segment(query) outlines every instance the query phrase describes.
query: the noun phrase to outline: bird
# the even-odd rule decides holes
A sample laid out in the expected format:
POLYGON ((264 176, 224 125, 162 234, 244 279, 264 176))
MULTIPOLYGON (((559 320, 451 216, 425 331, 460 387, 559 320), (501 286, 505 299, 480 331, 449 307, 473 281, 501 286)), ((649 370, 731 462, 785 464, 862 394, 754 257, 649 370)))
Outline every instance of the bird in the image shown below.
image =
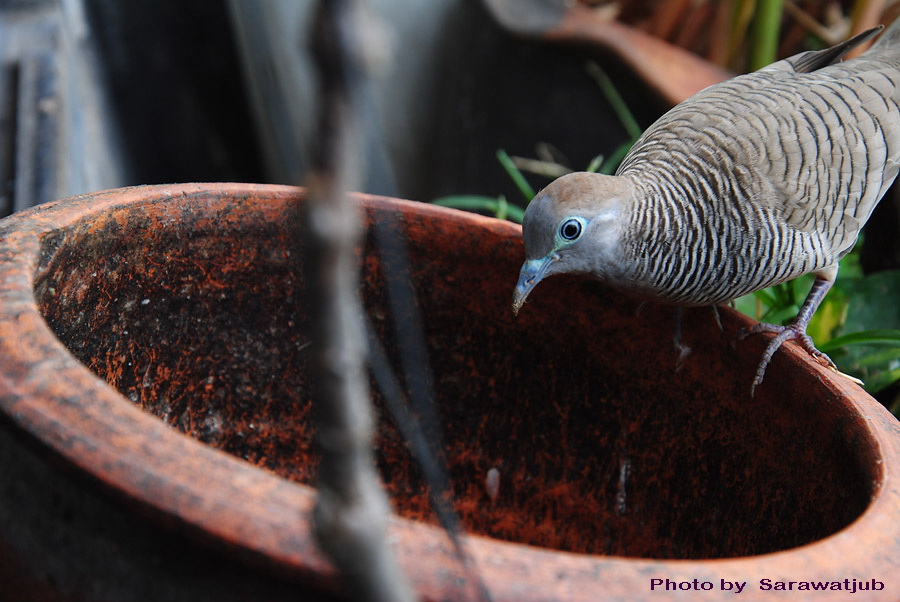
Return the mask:
POLYGON ((577 274, 603 281, 620 293, 680 308, 730 303, 740 296, 811 273, 816 278, 796 317, 787 325, 760 323, 740 332, 737 339, 764 333, 773 334, 760 360, 750 391, 753 396, 774 354, 786 341, 796 341, 819 363, 836 370, 834 362, 818 349, 805 330, 838 275, 838 261, 854 247, 861 229, 898 174, 900 156, 900 19, 893 22, 866 52, 844 61, 846 53, 877 35, 884 27, 872 28, 828 49, 804 52, 706 88, 672 108, 642 133, 613 176, 579 171, 558 178, 541 190, 527 206, 522 223, 525 257, 513 294, 512 309, 517 316, 529 295, 542 280, 555 274, 577 274))

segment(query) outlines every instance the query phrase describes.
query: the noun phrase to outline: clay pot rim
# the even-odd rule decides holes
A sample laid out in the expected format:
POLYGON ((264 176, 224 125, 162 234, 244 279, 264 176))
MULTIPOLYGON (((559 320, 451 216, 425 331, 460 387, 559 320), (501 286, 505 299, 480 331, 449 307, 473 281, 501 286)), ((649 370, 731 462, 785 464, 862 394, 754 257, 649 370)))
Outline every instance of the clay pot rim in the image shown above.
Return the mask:
MULTIPOLYGON (((41 260, 41 238, 94 214, 138 205, 211 195, 241 199, 255 196, 281 200, 298 197, 302 190, 285 186, 219 183, 146 186, 111 190, 52 202, 0 221, 0 253, 15 257, 0 273, 0 354, 11 368, 0 374, 0 409, 9 423, 30 435, 47 452, 86 473, 123 498, 169 524, 188 528, 194 534, 286 574, 308 578, 317 575, 333 576, 332 570, 316 547, 308 523, 284 517, 300 517, 312 511, 315 489, 286 480, 177 432, 135 406, 69 354, 43 320, 33 294, 33 278, 41 260), (183 469, 173 475, 164 469, 175 461, 183 469), (40 351, 41 344, 53 348, 49 357, 40 351), (41 397, 29 394, 36 382, 41 397), (37 333, 27 340, 20 333, 37 333)), ((780 353, 814 386, 822 386, 823 398, 840 399, 854 418, 866 424, 873 457, 880 458, 877 485, 870 505, 853 523, 833 535, 799 548, 751 557, 704 560, 661 560, 575 554, 469 535, 468 547, 482 569, 495 599, 545 599, 553 593, 571 599, 592 599, 590 587, 607 582, 628 580, 642 589, 656 576, 678 580, 731 578, 753 582, 765 577, 802 579, 805 573, 854 577, 843 572, 846 557, 852 556, 876 578, 887 577, 900 540, 900 486, 890 467, 900 466, 900 424, 880 404, 848 380, 827 371, 790 346, 780 353)), ((439 528, 394 516, 390 525, 397 552, 420 592, 434 598, 460 593, 452 573, 460 571, 439 528)), ((431 205, 359 194, 361 203, 463 221, 501 237, 521 237, 521 228, 515 224, 431 205)))

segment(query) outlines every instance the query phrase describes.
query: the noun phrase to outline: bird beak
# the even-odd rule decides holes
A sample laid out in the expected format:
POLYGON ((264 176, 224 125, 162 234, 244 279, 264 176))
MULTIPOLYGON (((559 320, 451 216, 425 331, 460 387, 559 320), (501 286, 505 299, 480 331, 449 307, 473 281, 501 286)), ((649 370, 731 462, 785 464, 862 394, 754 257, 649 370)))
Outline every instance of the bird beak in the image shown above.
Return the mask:
POLYGON ((558 255, 552 253, 544 258, 529 260, 524 263, 520 271, 519 278, 513 294, 513 298, 512 307, 514 315, 518 315, 520 309, 530 293, 545 276, 550 266, 558 259, 558 255))

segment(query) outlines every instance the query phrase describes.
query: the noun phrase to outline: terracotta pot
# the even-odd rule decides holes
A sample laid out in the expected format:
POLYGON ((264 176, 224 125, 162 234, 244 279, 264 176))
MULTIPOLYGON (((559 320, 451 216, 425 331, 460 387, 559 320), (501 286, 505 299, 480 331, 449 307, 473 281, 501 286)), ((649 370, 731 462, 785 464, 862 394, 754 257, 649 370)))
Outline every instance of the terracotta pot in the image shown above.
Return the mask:
POLYGON ((614 19, 601 16, 586 4, 574 2, 558 2, 551 0, 482 0, 493 16, 507 31, 526 37, 574 45, 582 45, 589 49, 606 51, 614 55, 672 107, 704 88, 735 76, 727 70, 683 48, 614 19))
MULTIPOLYGON (((731 599, 721 582, 748 582, 741 599, 770 599, 760 581, 848 580, 885 583, 884 591, 855 593, 853 600, 900 599, 894 568, 900 553, 900 432, 897 421, 855 385, 814 365, 791 345, 779 352, 754 400, 748 392, 763 340, 730 343, 746 319, 724 310, 722 333, 708 311, 688 311, 684 340, 695 351, 678 372, 671 343, 671 310, 637 305, 594 283, 560 278, 543 283, 515 321, 508 306, 522 255, 519 226, 417 203, 361 196, 367 223, 390 211, 403 217, 459 514, 471 534, 467 541, 495 600, 685 599, 686 591, 667 591, 653 579, 714 588, 703 599, 731 599), (484 482, 490 469, 499 471, 499 494, 492 501, 484 482)), ((0 596, 10 600, 277 600, 339 597, 340 584, 312 541, 308 516, 314 500, 306 337, 310 316, 304 315, 291 213, 303 191, 285 187, 221 184, 160 186, 109 191, 53 203, 5 219, 0 230, 0 596)), ((470 596, 442 532, 431 524, 423 485, 395 428, 383 417, 379 424, 379 462, 398 515, 390 525, 396 553, 424 600, 461 599, 470 596)), ((391 317, 386 309, 381 261, 370 235, 361 256, 367 313, 393 356, 391 317)), ((791 600, 830 598, 822 592, 793 592, 791 600)))

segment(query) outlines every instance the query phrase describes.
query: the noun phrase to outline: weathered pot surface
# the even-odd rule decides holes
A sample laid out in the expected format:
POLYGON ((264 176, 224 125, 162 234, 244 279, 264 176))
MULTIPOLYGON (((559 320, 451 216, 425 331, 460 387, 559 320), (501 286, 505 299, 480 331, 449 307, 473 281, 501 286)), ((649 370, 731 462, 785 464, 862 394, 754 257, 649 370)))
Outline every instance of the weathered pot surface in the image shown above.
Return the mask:
MULTIPOLYGON (((754 399, 748 389, 764 341, 731 342, 746 318, 724 309, 722 333, 707 310, 688 311, 684 341, 695 350, 678 372, 671 343, 672 310, 638 305, 592 282, 550 278, 514 320, 508 304, 523 252, 518 225, 421 204, 360 195, 368 223, 393 211, 404 223, 458 510, 469 532, 468 545, 495 600, 685 599, 691 591, 666 591, 664 583, 713 584, 703 599, 731 598, 722 581, 747 583, 741 599, 769 599, 762 582, 839 580, 885 583, 884 590, 854 593, 854 599, 900 599, 900 585, 893 576, 900 553, 900 429, 896 420, 857 386, 815 365, 790 344, 778 354, 754 399), (500 473, 499 492, 493 500, 484 483, 491 468, 500 473)), ((11 217, 0 226, 0 441, 33 450, 74 482, 161 533, 156 554, 165 556, 167 534, 196 543, 213 556, 326 597, 339 593, 339 582, 313 542, 308 517, 314 501, 310 399, 300 263, 303 254, 293 227, 293 209, 304 194, 296 188, 237 184, 191 184, 114 190, 56 202, 11 217)), ((430 521, 424 487, 391 420, 379 419, 378 463, 397 510, 390 530, 397 556, 425 600, 470 597, 444 536, 430 521)), ((0 558, 18 558, 17 578, 49 599, 65 599, 76 583, 103 582, 103 575, 59 576, 61 569, 32 566, 45 553, 38 535, 23 535, 0 510, 0 558)), ((362 256, 365 310, 392 357, 397 355, 386 300, 381 260, 370 229, 362 256)), ((793 591, 790 600, 844 599, 848 592, 793 591)))

